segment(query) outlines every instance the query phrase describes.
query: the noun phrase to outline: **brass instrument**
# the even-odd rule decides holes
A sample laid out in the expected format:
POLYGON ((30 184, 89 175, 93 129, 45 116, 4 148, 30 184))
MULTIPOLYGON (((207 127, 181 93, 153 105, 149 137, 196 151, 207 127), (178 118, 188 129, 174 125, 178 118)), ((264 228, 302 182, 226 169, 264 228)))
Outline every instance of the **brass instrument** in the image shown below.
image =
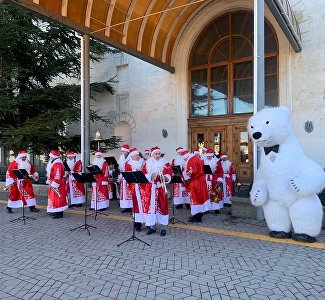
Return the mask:
POLYGON ((168 193, 166 184, 164 175, 163 174, 161 170, 159 173, 161 183, 165 194, 166 194, 168 193))
POLYGON ((16 182, 14 182, 9 185, 4 187, 3 190, 6 191, 12 187, 16 182))
POLYGON ((57 196, 61 198, 61 195, 58 189, 53 187, 53 186, 50 185, 51 189, 57 194, 57 196))

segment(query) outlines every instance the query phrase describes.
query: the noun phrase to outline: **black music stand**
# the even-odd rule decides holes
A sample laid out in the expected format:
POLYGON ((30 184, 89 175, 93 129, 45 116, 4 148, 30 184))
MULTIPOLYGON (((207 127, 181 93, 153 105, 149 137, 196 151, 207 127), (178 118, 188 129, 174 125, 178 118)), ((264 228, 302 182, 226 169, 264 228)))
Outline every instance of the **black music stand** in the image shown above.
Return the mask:
MULTIPOLYGON (((88 173, 72 173, 72 175, 76 180, 79 183, 88 183, 96 182, 96 180, 94 176, 92 174, 88 173)), ((89 229, 89 227, 97 229, 97 227, 87 224, 87 184, 86 184, 85 191, 85 200, 84 219, 84 224, 70 230, 71 231, 73 231, 77 229, 82 228, 88 231, 89 236, 90 234, 88 227, 89 229)))
POLYGON ((65 171, 70 172, 71 172, 71 170, 69 166, 65 160, 63 163, 65 170, 65 171))
MULTIPOLYGON (((122 175, 129 184, 136 184, 134 183, 141 184, 148 183, 148 181, 143 172, 139 171, 135 171, 133 172, 121 172, 122 175)), ((150 246, 149 244, 144 241, 140 239, 135 236, 135 213, 133 208, 133 212, 132 216, 133 220, 132 224, 133 226, 132 232, 132 236, 126 240, 116 246, 118 247, 123 244, 127 242, 136 240, 150 246)))
MULTIPOLYGON (((118 176, 118 170, 119 166, 114 156, 109 156, 111 157, 104 157, 109 166, 113 166, 114 168, 114 172, 112 174, 112 178, 113 176, 112 182, 109 183, 113 183, 115 187, 115 195, 117 195, 117 191, 118 187, 116 180, 118 176), (114 179, 115 177, 115 181, 114 179)), ((117 197, 115 199, 114 196, 112 200, 119 204, 117 197)))
MULTIPOLYGON (((181 177, 182 171, 181 172, 181 167, 178 165, 174 166, 171 166, 172 169, 174 174, 173 178, 172 178, 170 183, 184 183, 181 177)), ((175 224, 175 221, 179 223, 185 224, 186 226, 186 223, 180 220, 175 217, 175 205, 173 202, 172 209, 172 216, 169 221, 169 224, 175 224)))
POLYGON ((210 165, 204 165, 204 174, 212 174, 213 173, 211 168, 210 165))
MULTIPOLYGON (((35 218, 31 217, 25 216, 25 205, 23 200, 24 196, 24 190, 22 185, 21 184, 21 189, 19 189, 18 184, 17 182, 17 186, 22 198, 22 216, 12 220, 9 221, 12 222, 20 220, 23 220, 24 224, 26 219, 30 219, 35 220, 35 218)), ((13 170, 13 172, 19 180, 27 179, 29 180, 31 179, 28 172, 24 169, 15 169, 17 170, 13 170)))

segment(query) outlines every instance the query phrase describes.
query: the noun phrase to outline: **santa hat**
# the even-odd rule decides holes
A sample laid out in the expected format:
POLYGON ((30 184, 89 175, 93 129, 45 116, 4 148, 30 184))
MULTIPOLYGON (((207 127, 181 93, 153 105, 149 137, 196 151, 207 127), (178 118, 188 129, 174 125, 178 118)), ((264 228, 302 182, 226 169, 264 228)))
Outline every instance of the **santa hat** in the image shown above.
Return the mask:
POLYGON ((181 155, 184 160, 188 158, 190 156, 190 152, 186 150, 182 152, 181 155))
POLYGON ((213 150, 212 149, 208 149, 206 153, 206 156, 209 157, 213 157, 214 155, 213 150))
POLYGON ((130 154, 130 158, 131 157, 135 155, 139 155, 139 150, 138 152, 137 148, 132 148, 130 151, 129 156, 130 154))
POLYGON ((193 152, 194 155, 200 154, 199 150, 197 149, 196 148, 193 152))
POLYGON ((23 150, 20 150, 18 153, 17 157, 19 158, 26 157, 27 157, 27 151, 23 150))
POLYGON ((52 158, 59 158, 61 154, 57 151, 55 150, 51 150, 50 154, 48 155, 52 158))
POLYGON ((161 150, 158 146, 154 146, 156 147, 151 148, 151 157, 154 153, 158 152, 161 152, 161 150))
POLYGON ((103 156, 103 152, 100 150, 96 150, 95 155, 96 156, 103 156))
POLYGON ((225 158, 227 158, 229 156, 225 153, 220 153, 220 157, 219 155, 220 159, 225 158))
POLYGON ((146 149, 144 152, 145 155, 150 155, 150 150, 146 149))
POLYGON ((207 148, 203 146, 202 149, 203 151, 207 151, 208 149, 207 148))
POLYGON ((176 149, 176 153, 180 154, 180 153, 184 151, 183 147, 179 147, 177 148, 176 149))
POLYGON ((73 157, 77 155, 72 151, 70 151, 66 153, 67 158, 68 157, 73 157))
POLYGON ((130 149, 129 145, 125 144, 126 145, 122 145, 121 150, 122 151, 126 152, 130 152, 130 149))

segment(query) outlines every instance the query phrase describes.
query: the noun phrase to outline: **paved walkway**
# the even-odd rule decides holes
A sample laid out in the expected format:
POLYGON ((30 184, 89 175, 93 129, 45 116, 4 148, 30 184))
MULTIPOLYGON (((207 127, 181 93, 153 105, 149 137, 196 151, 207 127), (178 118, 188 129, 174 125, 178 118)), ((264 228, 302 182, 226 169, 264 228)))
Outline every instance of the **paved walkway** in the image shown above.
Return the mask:
MULTIPOLYGON (((89 217, 87 222, 98 229, 89 228, 90 236, 85 229, 69 230, 84 224, 83 209, 71 209, 65 212, 63 219, 54 220, 46 214, 44 203, 40 203, 42 210, 38 213, 26 212, 27 216, 34 216, 36 220, 27 219, 25 226, 22 221, 9 222, 21 215, 18 209, 11 216, 5 213, 6 201, 0 201, 0 260, 0 299, 169 299, 325 299, 325 232, 323 231, 316 244, 305 244, 287 240, 281 241, 272 239, 267 236, 268 231, 265 222, 237 218, 233 218, 227 209, 220 215, 205 214, 203 223, 191 225, 175 224, 170 226, 166 237, 160 237, 158 233, 151 236, 146 236, 146 229, 135 235, 150 244, 150 247, 138 241, 132 241, 116 246, 132 235, 132 225, 130 216, 121 215, 115 201, 107 212, 108 216, 89 217)), ((176 211, 178 219, 186 221, 190 212, 184 209, 176 211)))

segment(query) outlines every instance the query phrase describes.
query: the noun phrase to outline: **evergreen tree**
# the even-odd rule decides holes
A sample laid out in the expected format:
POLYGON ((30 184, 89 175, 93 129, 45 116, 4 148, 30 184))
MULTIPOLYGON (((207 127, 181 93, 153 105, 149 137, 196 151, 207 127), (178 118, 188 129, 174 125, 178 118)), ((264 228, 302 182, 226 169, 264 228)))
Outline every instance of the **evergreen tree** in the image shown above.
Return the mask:
MULTIPOLYGON (((63 81, 67 78, 78 78, 80 74, 80 41, 72 30, 66 28, 59 24, 44 19, 28 11, 10 4, 0 4, 0 146, 16 151, 31 146, 34 152, 38 154, 47 154, 50 149, 80 149, 80 136, 69 136, 66 131, 67 125, 80 120, 80 86, 75 84, 55 84, 58 80, 63 81)), ((91 39, 91 61, 99 61, 105 54, 117 51, 91 39)), ((103 92, 114 93, 111 83, 115 80, 111 79, 107 82, 92 83, 94 93, 103 92)), ((91 111, 91 121, 110 122, 99 115, 98 111, 91 111)), ((119 139, 115 137, 104 141, 108 147, 116 147, 119 139)))

